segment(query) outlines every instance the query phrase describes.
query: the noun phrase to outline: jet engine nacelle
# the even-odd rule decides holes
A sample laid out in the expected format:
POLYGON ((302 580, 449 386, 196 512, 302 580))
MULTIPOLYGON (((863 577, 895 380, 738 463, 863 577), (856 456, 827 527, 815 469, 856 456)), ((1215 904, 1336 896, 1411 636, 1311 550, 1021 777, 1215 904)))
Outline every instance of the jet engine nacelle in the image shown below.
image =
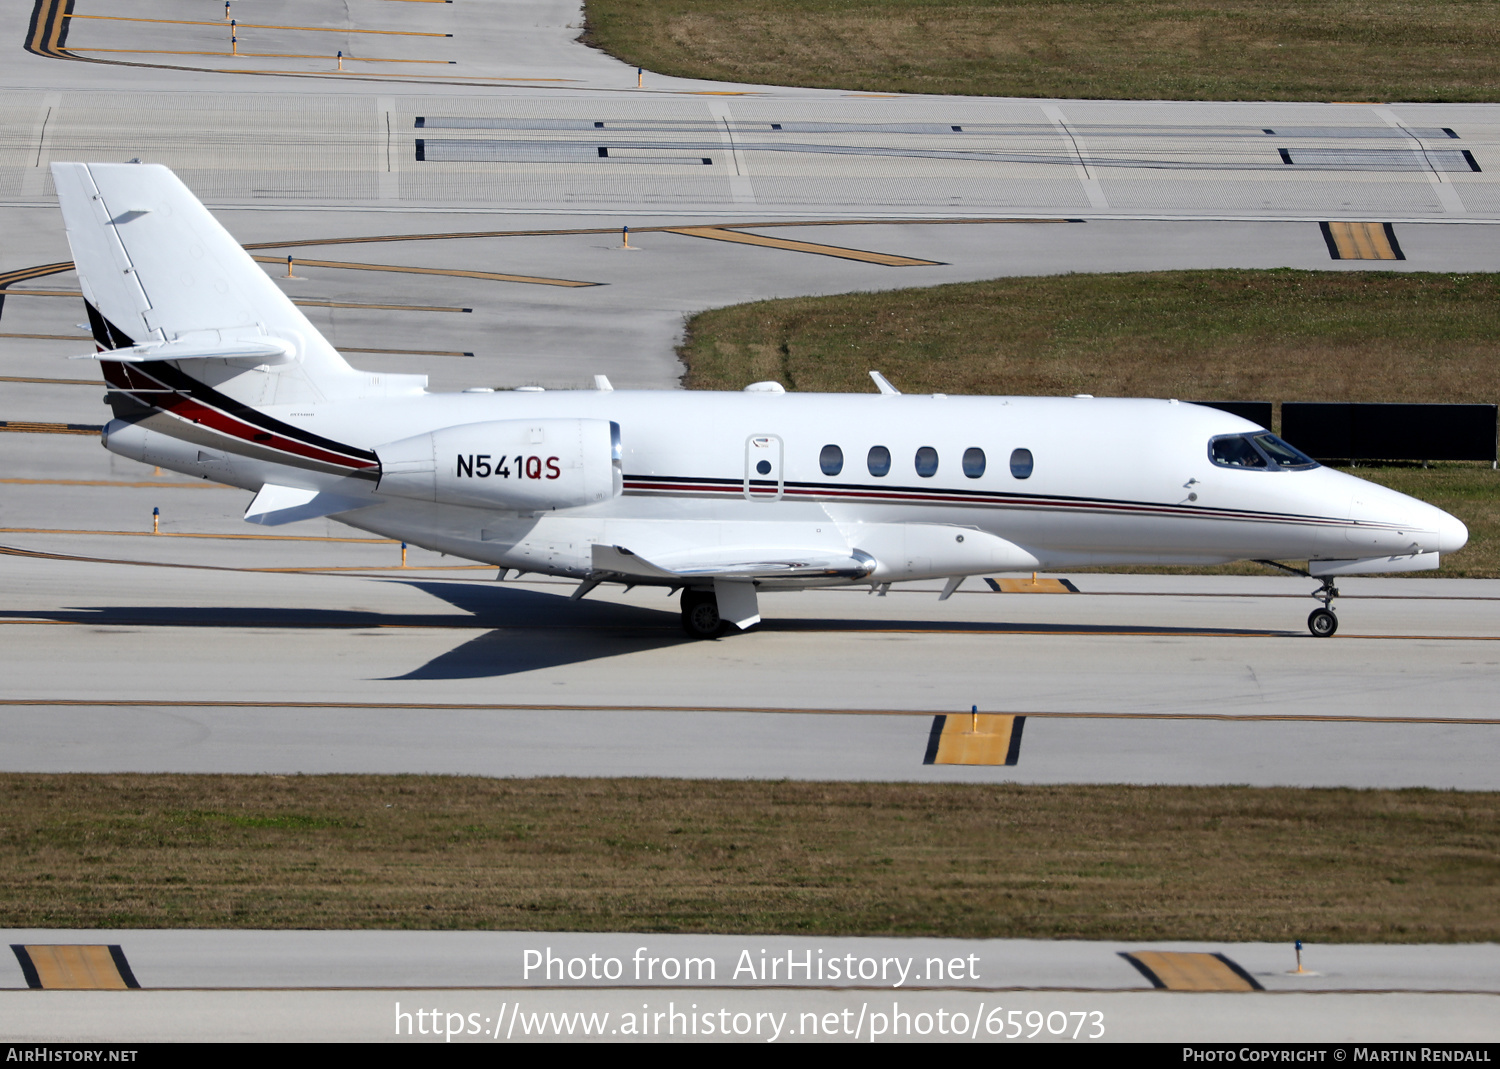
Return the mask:
POLYGON ((624 488, 618 424, 594 419, 536 419, 492 421, 454 426, 379 446, 375 451, 381 467, 376 494, 450 504, 519 511, 556 510, 600 503, 618 496, 624 488))

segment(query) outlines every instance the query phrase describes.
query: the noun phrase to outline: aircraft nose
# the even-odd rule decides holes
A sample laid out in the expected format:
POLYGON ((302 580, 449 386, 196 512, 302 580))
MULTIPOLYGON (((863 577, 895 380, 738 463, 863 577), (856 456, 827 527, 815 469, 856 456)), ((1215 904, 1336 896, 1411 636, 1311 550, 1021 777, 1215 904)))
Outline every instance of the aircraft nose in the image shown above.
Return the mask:
POLYGON ((1451 554, 1462 548, 1466 544, 1468 537, 1468 530, 1465 524, 1454 516, 1445 513, 1439 527, 1439 543, 1438 550, 1441 555, 1451 554))

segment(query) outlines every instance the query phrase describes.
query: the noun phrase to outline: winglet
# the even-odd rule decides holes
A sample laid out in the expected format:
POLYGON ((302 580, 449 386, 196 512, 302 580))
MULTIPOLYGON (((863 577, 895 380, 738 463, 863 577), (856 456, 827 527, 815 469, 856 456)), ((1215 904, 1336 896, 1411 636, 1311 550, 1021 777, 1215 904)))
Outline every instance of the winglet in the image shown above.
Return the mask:
POLYGON ((891 384, 879 371, 871 370, 868 374, 878 387, 880 394, 891 395, 899 395, 900 391, 891 384))

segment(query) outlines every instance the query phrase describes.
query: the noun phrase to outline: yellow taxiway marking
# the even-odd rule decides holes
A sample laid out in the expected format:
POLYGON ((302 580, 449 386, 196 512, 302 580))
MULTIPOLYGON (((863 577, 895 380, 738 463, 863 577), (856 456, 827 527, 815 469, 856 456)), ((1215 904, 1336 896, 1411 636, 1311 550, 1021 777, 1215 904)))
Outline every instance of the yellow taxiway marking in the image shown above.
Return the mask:
POLYGON ((307 300, 292 298, 292 304, 308 307, 323 307, 434 312, 451 313, 471 313, 474 309, 465 307, 419 306, 357 303, 316 300, 307 300))
MULTIPOLYGON (((298 257, 294 263, 299 266, 435 275, 569 287, 588 287, 600 285, 602 283, 469 270, 402 266, 304 259, 298 257)), ((285 264, 285 258, 260 256, 252 256, 258 263, 285 264)))
MULTIPOLYGON (((68 379, 15 376, 0 376, 0 382, 30 383, 99 386, 108 385, 99 380, 68 379)), ((8 335, 0 335, 1 338, 8 335)))
POLYGON ((1392 241, 1392 231, 1388 224, 1368 222, 1330 222, 1325 225, 1338 254, 1336 258, 1343 260, 1399 260, 1404 258, 1392 241))
POLYGON ((981 765, 993 766, 1017 764, 1025 716, 989 714, 948 714, 935 717, 924 764, 981 765))
POLYGON ((702 238, 847 259, 894 267, 919 266, 937 266, 940 262, 896 255, 772 237, 749 233, 740 230, 717 227, 668 227, 663 229, 667 232, 702 238))
POLYGON ((29 986, 49 990, 125 990, 137 986, 132 976, 127 980, 128 964, 122 971, 123 956, 118 947, 103 945, 33 945, 19 946, 22 967, 29 986))
POLYGON ((53 297, 83 297, 82 290, 22 290, 8 289, 0 289, 0 296, 30 296, 53 297))
MULTIPOLYGON (((322 54, 233 53, 218 51, 129 49, 113 48, 86 48, 70 46, 68 52, 206 56, 219 56, 229 58, 296 58, 326 60, 333 58, 322 54)), ((457 61, 407 59, 344 56, 344 62, 397 63, 443 65, 451 65, 457 61)))
POLYGON ((473 357, 473 352, 455 351, 442 351, 411 348, 392 349, 384 348, 367 348, 343 347, 338 351, 357 353, 403 355, 454 357, 473 357))
MULTIPOLYGON (((78 335, 66 335, 31 333, 0 333, 0 338, 55 340, 65 340, 85 344, 91 343, 92 339, 86 336, 78 335)), ((58 380, 34 379, 21 379, 5 377, 0 377, 0 381, 60 381, 58 380)))
POLYGON ((0 484, 21 485, 110 486, 108 487, 186 489, 239 489, 228 485, 204 481, 183 482, 50 479, 12 478, 0 478, 0 484))
POLYGON ((226 533, 221 534, 188 532, 117 531, 105 530, 9 528, 0 528, 0 533, 46 534, 57 535, 87 535, 162 538, 192 538, 230 540, 265 540, 311 542, 386 544, 397 544, 394 539, 320 536, 306 536, 226 533))
POLYGON ((78 425, 59 423, 48 423, 24 421, 0 421, 0 432, 84 435, 98 435, 102 430, 102 426, 78 425))
MULTIPOLYGON (((935 717, 946 716, 967 720, 971 714, 924 709, 824 708, 757 706, 585 704, 457 702, 329 701, 240 699, 59 698, 30 697, 26 698, 0 698, 0 707, 196 708, 302 709, 382 709, 419 711, 580 712, 660 712, 744 714, 935 717)), ((1184 720, 1373 723, 1496 726, 1500 719, 1244 714, 1092 713, 1025 712, 1012 716, 1031 718, 1058 718, 1108 720, 1184 720)), ((326 629, 364 630, 364 626, 309 624, 299 629, 326 629)), ((0 621, 26 624, 75 622, 39 619, 0 621)), ((426 625, 410 629, 459 626, 458 617, 453 625, 426 625)), ((545 625, 546 630, 563 630, 557 625, 545 625)), ((650 630, 673 631, 675 626, 650 630)))
MULTIPOLYGON (((427 37, 452 37, 452 34, 432 32, 357 29, 349 28, 256 24, 237 22, 238 28, 350 33, 427 37)), ((66 14, 66 18, 83 19, 208 26, 223 26, 221 21, 174 20, 116 16, 66 14)), ((79 49, 85 51, 95 51, 91 49, 79 49)))
POLYGON ((1159 989, 1179 991, 1249 991, 1262 989, 1260 985, 1222 955, 1191 952, 1138 951, 1122 955, 1132 962, 1159 989))
POLYGON ((985 578, 985 582, 994 592, 1007 593, 1036 593, 1055 594, 1078 593, 1077 588, 1069 580, 1053 578, 985 578))

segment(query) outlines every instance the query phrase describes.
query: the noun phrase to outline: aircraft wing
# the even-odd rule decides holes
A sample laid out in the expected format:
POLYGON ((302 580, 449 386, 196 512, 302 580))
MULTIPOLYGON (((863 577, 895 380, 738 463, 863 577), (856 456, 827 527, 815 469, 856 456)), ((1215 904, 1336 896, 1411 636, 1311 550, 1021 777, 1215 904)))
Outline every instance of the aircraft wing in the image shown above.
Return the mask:
POLYGON ((760 551, 753 547, 718 547, 707 553, 689 555, 675 554, 659 563, 648 560, 625 547, 595 544, 592 548, 592 566, 596 577, 612 575, 621 577, 671 581, 721 579, 788 579, 838 577, 855 579, 864 577, 872 571, 876 562, 865 554, 832 554, 826 549, 798 552, 787 547, 768 547, 760 551))

